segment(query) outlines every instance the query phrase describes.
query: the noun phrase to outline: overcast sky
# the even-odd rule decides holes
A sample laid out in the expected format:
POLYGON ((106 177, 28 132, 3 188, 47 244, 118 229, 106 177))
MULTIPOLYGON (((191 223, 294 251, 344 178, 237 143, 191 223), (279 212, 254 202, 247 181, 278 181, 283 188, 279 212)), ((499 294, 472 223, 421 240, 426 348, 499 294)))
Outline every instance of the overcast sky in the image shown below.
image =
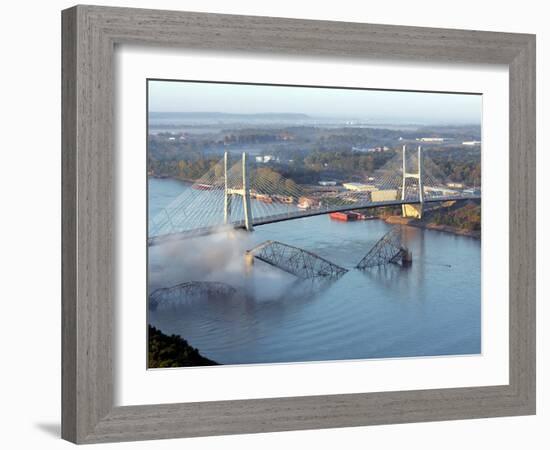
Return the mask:
POLYGON ((271 86, 165 81, 149 81, 149 112, 198 112, 251 113, 302 113, 317 117, 334 117, 416 123, 461 124, 479 124, 481 120, 481 95, 456 94, 394 91, 335 89, 279 86, 271 86))

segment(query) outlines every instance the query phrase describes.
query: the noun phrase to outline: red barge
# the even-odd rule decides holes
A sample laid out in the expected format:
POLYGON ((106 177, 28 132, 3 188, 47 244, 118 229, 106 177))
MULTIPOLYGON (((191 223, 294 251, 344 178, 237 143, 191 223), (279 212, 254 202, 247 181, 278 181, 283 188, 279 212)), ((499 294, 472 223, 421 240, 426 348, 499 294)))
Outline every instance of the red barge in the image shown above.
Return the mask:
POLYGON ((374 216, 367 216, 359 212, 351 211, 345 212, 334 212, 329 214, 330 218, 335 220, 346 221, 367 220, 375 218, 374 216))

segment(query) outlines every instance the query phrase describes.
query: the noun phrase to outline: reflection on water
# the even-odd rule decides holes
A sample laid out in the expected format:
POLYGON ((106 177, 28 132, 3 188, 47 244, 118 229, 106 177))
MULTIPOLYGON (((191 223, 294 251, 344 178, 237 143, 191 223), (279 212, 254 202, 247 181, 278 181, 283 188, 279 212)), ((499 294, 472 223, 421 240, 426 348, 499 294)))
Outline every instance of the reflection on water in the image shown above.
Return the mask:
MULTIPOLYGON (((408 227, 403 227, 403 242, 413 253, 413 266, 405 269, 392 264, 366 270, 351 270, 336 282, 322 284, 297 281, 294 277, 258 261, 247 275, 243 253, 261 242, 271 239, 309 250, 343 267, 351 269, 390 227, 379 220, 351 222, 331 221, 328 216, 318 216, 257 227, 254 233, 232 232, 186 240, 149 249, 149 292, 189 281, 226 283, 236 289, 235 295, 202 297, 196 301, 149 311, 149 322, 169 334, 179 334, 205 356, 223 364, 285 362, 480 353, 480 241, 470 238, 408 227)), ((150 209, 160 209, 187 186, 172 180, 149 180, 150 209)))

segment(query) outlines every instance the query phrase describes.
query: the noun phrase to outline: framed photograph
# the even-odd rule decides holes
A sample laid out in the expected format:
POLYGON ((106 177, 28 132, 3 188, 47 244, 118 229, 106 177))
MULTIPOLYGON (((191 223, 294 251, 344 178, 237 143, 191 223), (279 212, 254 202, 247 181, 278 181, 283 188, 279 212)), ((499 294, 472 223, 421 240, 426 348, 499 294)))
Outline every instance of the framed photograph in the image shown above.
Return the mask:
POLYGON ((62 436, 76 444, 535 414, 535 39, 534 35, 87 6, 76 6, 62 12, 63 144, 63 343, 62 436))

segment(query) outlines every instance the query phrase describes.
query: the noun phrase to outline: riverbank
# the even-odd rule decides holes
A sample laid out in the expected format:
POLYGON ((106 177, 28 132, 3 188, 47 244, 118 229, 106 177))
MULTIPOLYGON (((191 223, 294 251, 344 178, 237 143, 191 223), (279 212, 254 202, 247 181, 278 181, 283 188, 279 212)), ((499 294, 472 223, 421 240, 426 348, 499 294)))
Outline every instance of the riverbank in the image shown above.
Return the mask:
POLYGON ((477 239, 481 239, 481 230, 471 230, 455 227, 448 225, 436 224, 431 222, 427 222, 421 219, 407 218, 399 216, 389 216, 382 219, 388 224, 405 225, 448 233, 463 236, 471 237, 477 239))
POLYGON ((148 178, 157 179, 163 179, 179 181, 187 184, 191 184, 191 185, 197 182, 199 180, 195 179, 187 178, 176 176, 166 175, 162 175, 148 174, 148 178))

